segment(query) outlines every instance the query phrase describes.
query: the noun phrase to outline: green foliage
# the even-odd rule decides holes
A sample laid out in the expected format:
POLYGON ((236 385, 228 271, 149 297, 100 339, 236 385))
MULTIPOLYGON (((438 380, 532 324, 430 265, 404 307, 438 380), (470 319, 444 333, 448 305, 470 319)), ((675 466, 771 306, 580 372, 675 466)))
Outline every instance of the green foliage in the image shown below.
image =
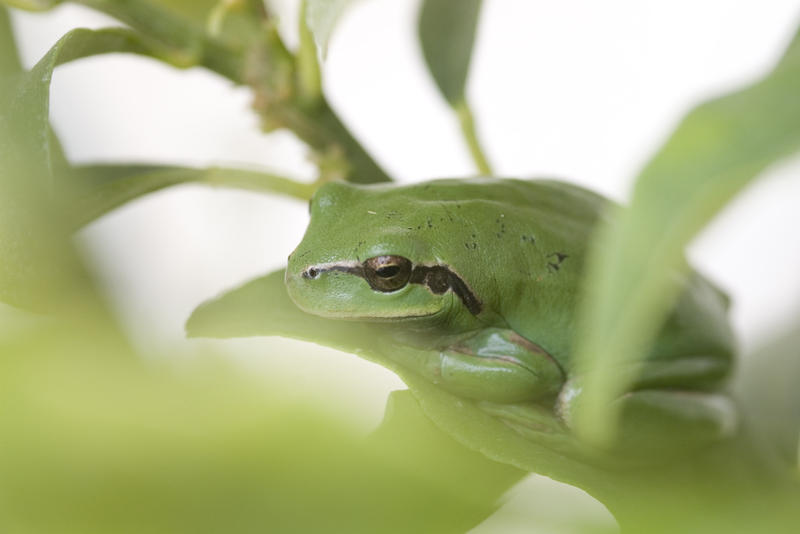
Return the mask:
POLYGON ((12 7, 33 11, 45 11, 52 8, 64 0, 4 0, 4 3, 12 7))
POLYGON ((22 69, 17 53, 16 46, 11 29, 8 13, 5 9, 0 9, 0 46, 0 71, 4 85, 7 81, 7 77, 18 74, 22 69))
POLYGON ((419 20, 419 35, 425 60, 436 83, 446 100, 455 107, 465 99, 465 90, 472 52, 474 37, 482 0, 425 0, 422 4, 419 20))
POLYGON ((217 357, 201 357, 178 367, 139 360, 117 335, 110 335, 104 320, 86 309, 72 320, 41 325, 0 342, 0 433, 4 439, 0 459, 0 500, 3 504, 3 528, 10 532, 80 533, 96 532, 279 532, 405 532, 432 529, 438 532, 462 532, 492 513, 497 497, 523 473, 491 462, 457 445, 420 415, 413 399, 396 399, 380 432, 368 442, 320 407, 285 402, 292 385, 251 379, 233 371, 217 357))
POLYGON ((303 1, 301 5, 301 10, 299 24, 299 33, 300 41, 297 53, 298 83, 303 98, 306 102, 315 103, 321 98, 322 91, 321 84, 321 76, 317 50, 314 42, 314 38, 307 23, 308 1, 303 1))
POLYGON ((155 191, 179 184, 193 183, 284 194, 304 200, 310 199, 313 187, 280 176, 251 170, 228 168, 191 168, 172 166, 126 165, 90 165, 73 168, 67 178, 71 183, 71 190, 65 193, 71 222, 74 227, 79 227, 132 200, 155 191))
POLYGON ((336 24, 345 11, 353 2, 353 0, 305 0, 305 5, 306 23, 312 34, 320 54, 324 57, 327 52, 328 44, 336 24))
MULTIPOLYGON (((794 532, 798 523, 797 455, 800 402, 792 379, 798 375, 797 333, 766 347, 737 388, 753 422, 734 439, 676 463, 646 464, 599 451, 563 431, 551 413, 541 412, 543 431, 531 436, 494 418, 492 406, 455 397, 393 362, 381 340, 381 325, 326 320, 300 312, 287 296, 281 271, 255 280, 197 308, 186 326, 190 336, 223 338, 280 335, 336 347, 388 367, 405 381, 410 391, 392 394, 382 427, 366 441, 321 407, 287 403, 292 385, 249 380, 212 355, 177 364, 152 353, 145 361, 129 345, 72 244, 72 231, 131 200, 172 185, 191 183, 248 189, 308 199, 319 184, 335 178, 370 184, 390 180, 328 106, 321 88, 316 46, 324 53, 335 23, 350 1, 306 0, 298 52, 289 51, 278 36, 274 19, 260 0, 77 0, 127 24, 130 29, 76 30, 65 35, 29 72, 21 68, 6 9, 0 6, 0 301, 48 313, 0 324, 0 504, 4 529, 13 532, 395 532, 465 532, 492 513, 503 493, 530 470, 585 489, 604 503, 630 532, 753 532, 794 532), (306 184, 267 172, 221 168, 193 169, 160 163, 71 166, 48 124, 50 80, 58 64, 111 52, 136 53, 180 68, 200 66, 251 89, 264 129, 289 128, 308 146, 320 171, 317 183, 306 184)), ((684 271, 681 249, 731 198, 770 165, 800 148, 800 35, 767 77, 740 91, 703 104, 690 113, 638 177, 630 209, 620 210, 598 237, 586 286, 590 288, 578 350, 588 377, 585 406, 576 414, 585 438, 601 442, 614 432, 615 418, 607 402, 627 386, 613 371, 614 364, 640 358, 679 289, 670 283, 670 273, 684 271)), ((425 59, 442 94, 455 111, 478 169, 491 172, 478 140, 465 89, 481 1, 425 0, 420 11, 419 34, 425 59)), ((2 4, 36 12, 61 3, 54 0, 2 0, 2 4)))
POLYGON ((460 122, 465 139, 477 168, 482 174, 491 175, 492 171, 479 143, 472 113, 467 102, 466 86, 474 41, 482 0, 425 0, 422 4, 419 17, 418 31, 424 57, 430 71, 443 96, 453 108, 460 122))
POLYGON ((602 441, 608 439, 614 428, 615 414, 608 411, 612 400, 628 386, 614 370, 619 363, 635 361, 642 356, 680 290, 673 282, 675 273, 688 269, 682 259, 682 250, 692 237, 737 193, 770 165, 800 149, 800 38, 798 34, 777 66, 763 79, 741 90, 700 105, 689 114, 641 173, 636 183, 631 202, 597 237, 587 276, 590 296, 584 310, 585 333, 579 341, 577 355, 587 372, 585 403, 575 417, 584 437, 602 441))
MULTIPOLYGON (((760 450, 752 451, 750 437, 740 436, 741 441, 725 444, 676 463, 644 464, 624 458, 609 457, 584 448, 571 437, 559 434, 527 436, 498 421, 484 405, 456 397, 394 363, 381 340, 381 326, 374 324, 331 320, 309 315, 299 310, 287 296, 282 270, 257 279, 200 306, 186 323, 189 336, 228 338, 275 335, 315 342, 354 354, 387 367, 398 374, 406 384, 426 416, 442 430, 468 448, 498 462, 541 474, 582 488, 602 501, 631 532, 673 532, 692 522, 703 525, 698 532, 749 532, 753 521, 776 532, 784 532, 799 519, 789 503, 800 496, 800 490, 792 485, 779 491, 774 484, 786 477, 786 465, 760 450), (749 502, 751 506, 738 509, 742 502, 749 502)), ((789 398, 777 396, 789 411, 798 406, 789 398)), ((460 470, 471 470, 474 464, 464 464, 460 470)), ((774 366, 772 379, 779 370, 787 368, 774 366)), ((762 433, 755 441, 770 440, 762 433)))
POLYGON ((3 169, 0 185, 4 193, 0 199, 0 245, 4 258, 0 270, 0 298, 15 305, 40 309, 47 309, 81 268, 69 260, 69 231, 127 201, 160 188, 189 181, 279 191, 305 198, 311 196, 307 186, 278 177, 261 173, 239 170, 156 168, 135 166, 99 166, 71 169, 66 165, 57 142, 50 134, 49 115, 49 90, 53 71, 58 65, 92 55, 121 52, 149 55, 168 61, 173 57, 168 51, 151 47, 135 33, 126 29, 90 30, 74 30, 66 35, 28 72, 23 72, 15 56, 15 48, 5 14, 3 10, 4 39, 2 98, 0 104, 0 165, 3 169), (43 216, 38 210, 47 205, 43 216))
POLYGON ((774 455, 779 463, 794 465, 800 470, 800 396, 800 388, 796 388, 796 380, 800 373, 800 327, 796 326, 758 350, 743 362, 743 368, 740 373, 736 384, 740 397, 749 400, 743 409, 747 412, 766 454, 774 455))
POLYGON ((6 14, 4 10, 0 22, 5 39, 0 107, 0 166, 3 170, 0 176, 0 250, 4 258, 0 271, 0 297, 8 302, 37 309, 46 309, 58 298, 80 269, 70 252, 68 227, 58 194, 62 186, 57 183, 57 176, 65 171, 59 145, 51 136, 49 121, 49 88, 53 70, 58 64, 94 54, 118 51, 144 53, 148 52, 133 33, 123 30, 106 30, 98 32, 76 30, 63 37, 29 72, 24 72, 11 56, 15 51, 6 14))
POLYGON ((153 0, 151 3, 162 6, 168 10, 189 20, 200 26, 204 25, 215 7, 226 4, 237 4, 240 6, 245 3, 240 1, 236 2, 219 2, 219 0, 153 0))
POLYGON ((381 341, 381 326, 373 323, 335 321, 307 314, 296 307, 287 294, 284 282, 284 271, 277 271, 264 277, 253 280, 238 288, 200 306, 191 316, 186 327, 189 336, 223 338, 261 336, 281 336, 309 341, 352 353, 391 369, 401 377, 429 417, 456 440, 492 459, 529 471, 535 472, 588 489, 604 487, 603 476, 596 466, 580 460, 581 453, 570 439, 557 435, 542 443, 530 442, 514 430, 490 416, 475 403, 461 399, 440 389, 396 363, 387 352, 388 346, 381 341), (565 456, 565 451, 573 451, 574 457, 565 456))

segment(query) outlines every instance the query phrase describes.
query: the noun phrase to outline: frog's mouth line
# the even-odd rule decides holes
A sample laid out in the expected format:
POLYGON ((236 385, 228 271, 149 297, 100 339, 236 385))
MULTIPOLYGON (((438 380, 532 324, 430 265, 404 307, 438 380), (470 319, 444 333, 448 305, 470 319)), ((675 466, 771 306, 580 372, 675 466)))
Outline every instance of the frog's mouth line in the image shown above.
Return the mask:
MULTIPOLYGON (((409 283, 422 285, 434 295, 441 295, 451 290, 462 302, 469 312, 473 315, 478 315, 482 309, 482 304, 466 282, 454 271, 449 266, 442 264, 436 264, 428 265, 422 264, 413 266, 409 279, 409 283)), ((305 269, 303 276, 307 278, 315 278, 324 272, 336 271, 354 275, 367 280, 363 264, 352 261, 314 265, 305 269)))

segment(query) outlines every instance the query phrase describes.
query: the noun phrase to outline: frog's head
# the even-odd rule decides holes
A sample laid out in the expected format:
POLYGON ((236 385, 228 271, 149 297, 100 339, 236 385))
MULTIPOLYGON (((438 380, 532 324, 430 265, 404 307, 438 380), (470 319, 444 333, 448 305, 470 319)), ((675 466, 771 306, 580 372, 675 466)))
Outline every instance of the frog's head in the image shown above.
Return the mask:
POLYGON ((455 305, 464 306, 474 315, 480 312, 481 304, 469 287, 455 271, 436 257, 436 233, 429 228, 431 224, 427 202, 396 188, 330 183, 317 190, 310 204, 311 220, 301 243, 290 256, 286 273, 286 283, 289 295, 303 311, 324 317, 380 321, 427 317, 436 315, 455 305))

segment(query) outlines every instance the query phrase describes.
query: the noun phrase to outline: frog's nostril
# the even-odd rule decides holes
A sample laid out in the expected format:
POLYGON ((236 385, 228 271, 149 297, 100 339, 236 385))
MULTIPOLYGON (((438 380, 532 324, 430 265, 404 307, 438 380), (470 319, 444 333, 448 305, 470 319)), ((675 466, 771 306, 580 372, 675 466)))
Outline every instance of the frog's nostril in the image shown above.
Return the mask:
POLYGON ((311 267, 304 271, 302 275, 305 278, 310 279, 314 279, 318 277, 319 275, 319 270, 313 267, 311 267))

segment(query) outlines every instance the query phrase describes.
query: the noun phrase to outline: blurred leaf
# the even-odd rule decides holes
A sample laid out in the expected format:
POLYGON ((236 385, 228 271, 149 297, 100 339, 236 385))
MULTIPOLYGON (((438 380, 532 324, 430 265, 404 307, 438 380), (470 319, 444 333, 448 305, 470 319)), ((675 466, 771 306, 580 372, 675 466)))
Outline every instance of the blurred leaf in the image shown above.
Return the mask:
MULTIPOLYGON (((220 4, 220 0, 151 0, 152 4, 160 5, 173 12, 189 19, 201 26, 204 26, 209 16, 216 6, 220 4)), ((227 0, 222 0, 226 3, 232 3, 227 0)))
POLYGON ((0 0, 0 2, 9 6, 30 11, 46 11, 63 2, 65 0, 0 0))
MULTIPOLYGON (((752 456, 745 443, 724 443, 673 462, 660 465, 638 464, 627 458, 610 458, 598 455, 589 456, 568 436, 519 433, 473 401, 457 397, 399 365, 393 360, 393 351, 403 349, 389 344, 381 324, 330 320, 306 314, 296 307, 286 293, 282 270, 252 281, 197 308, 187 323, 189 336, 222 338, 277 335, 310 341, 353 353, 391 369, 402 378, 427 417, 442 431, 467 448, 497 462, 544 475, 583 489, 599 500, 632 532, 677 533, 700 523, 697 532, 751 532, 755 524, 777 533, 785 525, 796 525, 796 507, 787 507, 787 502, 795 502, 800 493, 795 485, 783 486, 774 482, 784 475, 763 472, 763 460, 752 456), (739 530, 738 525, 747 525, 748 530, 739 530)), ((492 466, 476 466, 466 459, 460 469, 449 453, 453 471, 479 469, 481 479, 505 481, 501 473, 491 476, 483 470, 492 466)), ((396 431, 379 429, 379 440, 400 441, 396 431)), ((415 443, 410 452, 424 455, 425 444, 415 443)), ((391 410, 387 408, 387 421, 391 421, 391 410)))
MULTIPOLYGON (((0 83, 4 84, 8 78, 22 71, 14 38, 7 10, 0 5, 0 83)), ((0 91, 4 87, 0 85, 0 91)))
POLYGON ((737 378, 737 390, 742 401, 743 409, 749 416, 749 420, 765 446, 783 462, 800 469, 798 450, 800 443, 800 389, 797 384, 800 374, 800 328, 796 328, 774 339, 743 359, 742 366, 737 378))
POLYGON ((205 2, 192 6, 187 2, 160 2, 156 0, 70 0, 75 3, 97 10, 117 19, 136 31, 137 38, 153 52, 156 58, 180 68, 203 66, 237 83, 243 83, 242 48, 250 39, 257 26, 249 15, 235 18, 240 22, 245 22, 244 26, 237 24, 229 28, 226 20, 225 30, 221 35, 213 36, 208 33, 203 15, 208 8, 205 2))
MULTIPOLYGON (((4 78, 5 83, 0 104, 0 155, 3 159, 5 186, 13 182, 26 184, 26 188, 38 186, 44 190, 52 188, 51 141, 49 131, 49 89, 53 71, 56 66, 77 59, 93 55, 114 52, 128 52, 148 55, 154 53, 134 33, 124 29, 115 28, 95 31, 78 29, 70 32, 60 39, 34 67, 30 72, 20 72, 11 60, 4 60, 11 70, 4 78)), ((15 50, 11 45, 9 52, 15 50)))
MULTIPOLYGON (((199 27, 206 27, 214 12, 222 8, 224 12, 225 19, 224 24, 230 24, 231 18, 244 20, 234 20, 234 26, 247 25, 252 29, 258 26, 262 19, 267 16, 264 4, 265 0, 133 0, 144 3, 150 3, 164 8, 168 11, 191 21, 199 27), (250 19, 248 24, 244 19, 250 19)), ((230 38, 237 39, 232 30, 230 38)), ((95 0, 101 2, 106 0, 95 0)), ((240 34, 238 38, 243 38, 240 34)))
POLYGON ((187 183, 196 183, 213 186, 239 188, 263 192, 280 193, 308 201, 313 190, 313 186, 272 174, 244 169, 220 168, 192 168, 172 166, 134 165, 98 165, 75 167, 70 176, 64 176, 63 192, 74 226, 83 225, 136 198, 167 187, 187 183))
POLYGON ((49 121, 49 92, 52 73, 57 65, 86 56, 111 52, 129 52, 149 54, 153 51, 143 44, 134 33, 123 29, 93 30, 75 30, 62 37, 29 72, 22 71, 13 56, 15 48, 5 8, 0 8, 0 35, 4 41, 2 60, 3 75, 0 87, 0 299, 17 306, 40 310, 46 310, 79 280, 85 283, 83 270, 71 247, 68 221, 56 183, 56 171, 63 170, 64 162, 60 147, 51 132, 49 121))
POLYGON ((83 5, 107 14, 139 32, 136 38, 150 50, 157 51, 153 56, 174 66, 185 68, 202 65, 234 81, 241 83, 242 72, 241 59, 242 50, 256 37, 261 26, 264 10, 261 0, 241 0, 231 3, 226 0, 66 0, 0 0, 1 4, 33 11, 47 10, 66 1, 83 5), (211 35, 207 30, 212 12, 221 3, 225 8, 219 34, 211 35))
MULTIPOLYGON (((332 532, 462 532, 494 508, 483 490, 464 485, 462 475, 416 446, 412 455, 406 446, 417 438, 365 442, 345 421, 334 418, 321 407, 287 403, 293 386, 275 380, 268 383, 235 372, 213 358, 197 357, 178 365, 164 355, 147 354, 148 360, 123 357, 129 350, 106 339, 104 324, 70 318, 0 341, 0 430, 4 440, 0 457, 0 495, 3 531, 61 533, 114 532, 183 533, 332 532)), ((518 474, 500 466, 508 474, 498 477, 494 471, 472 481, 476 486, 508 484, 518 474)), ((387 423, 397 437, 403 424, 413 431, 422 429, 405 417, 387 423)))
POLYGON ((320 53, 323 58, 326 56, 329 41, 335 26, 344 12, 345 12, 355 0, 307 0, 306 7, 306 20, 308 27, 313 35, 320 53))
POLYGON ((800 149, 800 37, 798 33, 781 61, 768 76, 744 89, 701 105, 688 114, 664 146, 641 172, 634 189, 630 208, 619 213, 616 220, 600 231, 590 260, 586 279, 590 294, 583 309, 582 319, 585 329, 577 347, 577 361, 587 375, 583 400, 575 414, 577 427, 585 437, 602 441, 610 438, 616 415, 610 411, 610 401, 629 386, 615 370, 619 364, 641 358, 676 297, 679 287, 674 282, 675 273, 686 272, 687 266, 682 258, 682 250, 692 237, 738 192, 770 165, 800 149))
POLYGON ((378 429, 369 436, 370 445, 382 450, 403 452, 392 459, 393 464, 404 470, 419 471, 421 465, 425 465, 425 473, 434 479, 447 476, 453 486, 458 488, 478 505, 472 510, 464 511, 462 517, 452 519, 453 525, 462 524, 464 530, 480 523, 496 510, 500 499, 509 488, 527 475, 526 471, 492 461, 480 454, 464 447, 434 425, 422 410, 417 400, 409 390, 392 391, 387 401, 384 419, 378 429))
POLYGON ((468 74, 476 28, 482 0, 423 0, 419 18, 419 35, 426 63, 440 90, 448 102, 455 107, 465 100, 465 88, 468 74))
POLYGON ((352 353, 392 370, 406 383, 426 414, 437 426, 464 446, 498 462, 534 472, 596 492, 602 492, 608 485, 603 471, 576 458, 574 444, 558 436, 542 437, 541 442, 531 441, 479 408, 475 403, 452 395, 396 363, 391 353, 403 347, 389 344, 382 324, 331 320, 307 314, 296 307, 286 292, 283 271, 278 271, 248 283, 198 307, 187 322, 188 336, 223 338, 276 335, 314 342, 352 353))
POLYGON ((262 22, 266 16, 263 0, 150 0, 153 5, 163 7, 167 11, 191 22, 197 29, 238 47, 244 47, 256 37, 262 22), (213 27, 216 31, 210 31, 213 27))

